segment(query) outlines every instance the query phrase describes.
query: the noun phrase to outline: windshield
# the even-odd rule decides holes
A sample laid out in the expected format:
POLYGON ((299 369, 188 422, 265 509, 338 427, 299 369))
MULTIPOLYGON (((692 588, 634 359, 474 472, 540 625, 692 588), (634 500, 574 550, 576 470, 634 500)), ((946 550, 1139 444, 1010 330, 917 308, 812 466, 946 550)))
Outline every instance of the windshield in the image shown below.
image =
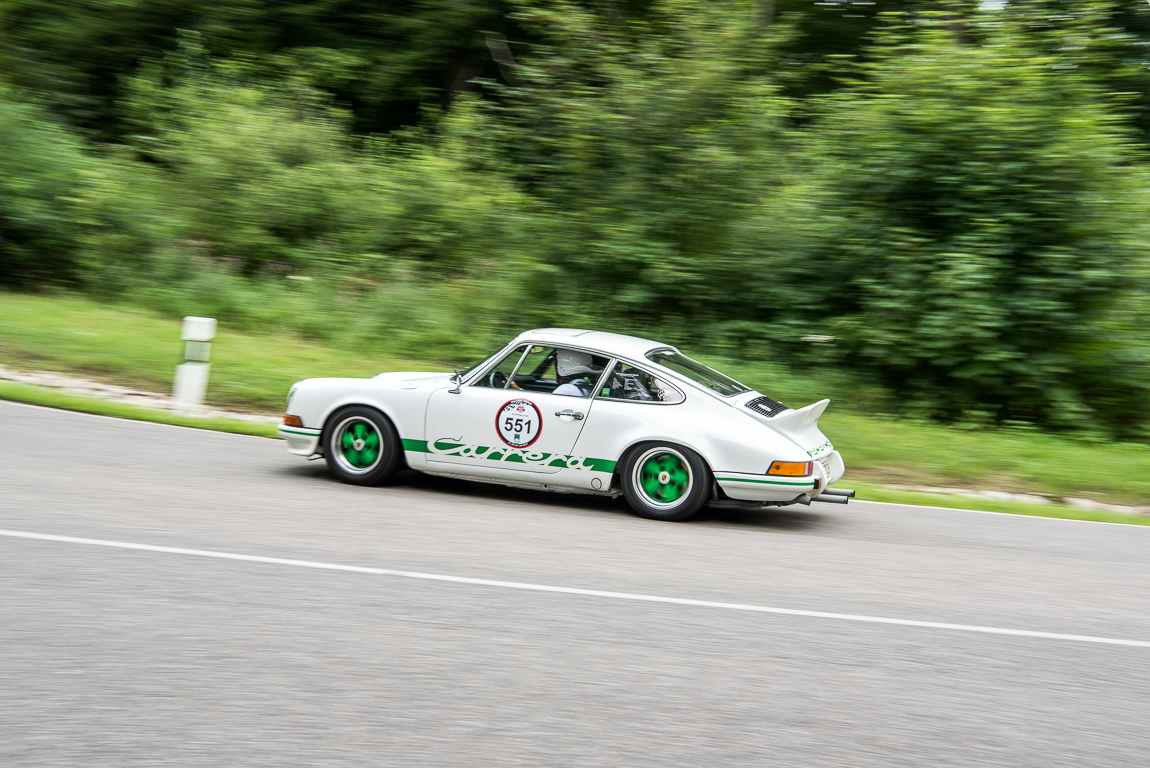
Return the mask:
POLYGON ((494 357, 494 353, 458 371, 461 377, 465 378, 472 372, 485 364, 494 357))
POLYGON ((647 358, 655 363, 678 373, 693 381, 702 385, 726 397, 737 395, 751 390, 734 380, 694 360, 679 353, 666 350, 659 350, 647 354, 647 358))

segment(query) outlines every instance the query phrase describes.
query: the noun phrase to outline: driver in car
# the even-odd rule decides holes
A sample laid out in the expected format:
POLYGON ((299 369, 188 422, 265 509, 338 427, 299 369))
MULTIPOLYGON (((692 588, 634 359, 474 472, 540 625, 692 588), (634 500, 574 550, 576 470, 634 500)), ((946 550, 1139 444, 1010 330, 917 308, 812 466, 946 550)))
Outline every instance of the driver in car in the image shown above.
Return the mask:
POLYGON ((559 386, 553 390, 553 394, 581 397, 585 398, 590 396, 594 385, 592 381, 597 380, 602 371, 602 366, 595 365, 590 354, 569 350, 559 349, 556 354, 556 373, 559 386))

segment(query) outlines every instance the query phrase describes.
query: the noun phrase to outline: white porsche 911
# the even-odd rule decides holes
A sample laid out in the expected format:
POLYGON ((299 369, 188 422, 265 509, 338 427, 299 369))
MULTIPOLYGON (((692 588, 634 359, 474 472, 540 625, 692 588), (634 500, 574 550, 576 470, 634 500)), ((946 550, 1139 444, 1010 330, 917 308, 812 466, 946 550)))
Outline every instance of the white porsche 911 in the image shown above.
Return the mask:
POLYGON ((549 328, 525 332, 503 349, 470 368, 456 373, 383 373, 369 379, 337 378, 307 379, 292 385, 286 415, 278 430, 293 454, 308 457, 323 455, 333 475, 348 484, 382 484, 404 466, 431 474, 531 488, 624 497, 633 510, 644 517, 672 521, 687 519, 708 505, 752 508, 824 501, 845 503, 855 492, 829 487, 844 474, 844 461, 817 425, 829 399, 795 411, 686 356, 670 345, 618 334, 573 329, 549 328))

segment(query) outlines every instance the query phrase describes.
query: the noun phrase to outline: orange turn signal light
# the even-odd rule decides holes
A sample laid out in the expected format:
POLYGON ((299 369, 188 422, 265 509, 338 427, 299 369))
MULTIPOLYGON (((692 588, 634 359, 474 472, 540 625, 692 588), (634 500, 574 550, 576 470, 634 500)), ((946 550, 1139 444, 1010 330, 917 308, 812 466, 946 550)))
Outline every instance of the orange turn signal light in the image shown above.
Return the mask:
POLYGON ((283 418, 283 425, 288 426, 303 427, 302 421, 300 417, 293 415, 285 415, 283 418))
POLYGON ((812 472, 812 462, 794 462, 774 461, 770 466, 766 474, 771 475, 794 476, 809 476, 812 472))

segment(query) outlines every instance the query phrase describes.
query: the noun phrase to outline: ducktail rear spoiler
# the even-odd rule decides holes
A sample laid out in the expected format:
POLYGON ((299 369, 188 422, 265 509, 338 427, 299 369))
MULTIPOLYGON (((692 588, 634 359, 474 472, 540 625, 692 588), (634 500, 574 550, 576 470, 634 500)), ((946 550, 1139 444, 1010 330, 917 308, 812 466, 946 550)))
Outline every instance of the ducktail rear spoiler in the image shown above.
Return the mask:
POLYGON ((812 449, 823 444, 826 440, 818 427, 818 421, 830 402, 829 398, 822 400, 798 410, 790 410, 769 418, 759 417, 761 421, 776 431, 793 440, 806 450, 812 449))

